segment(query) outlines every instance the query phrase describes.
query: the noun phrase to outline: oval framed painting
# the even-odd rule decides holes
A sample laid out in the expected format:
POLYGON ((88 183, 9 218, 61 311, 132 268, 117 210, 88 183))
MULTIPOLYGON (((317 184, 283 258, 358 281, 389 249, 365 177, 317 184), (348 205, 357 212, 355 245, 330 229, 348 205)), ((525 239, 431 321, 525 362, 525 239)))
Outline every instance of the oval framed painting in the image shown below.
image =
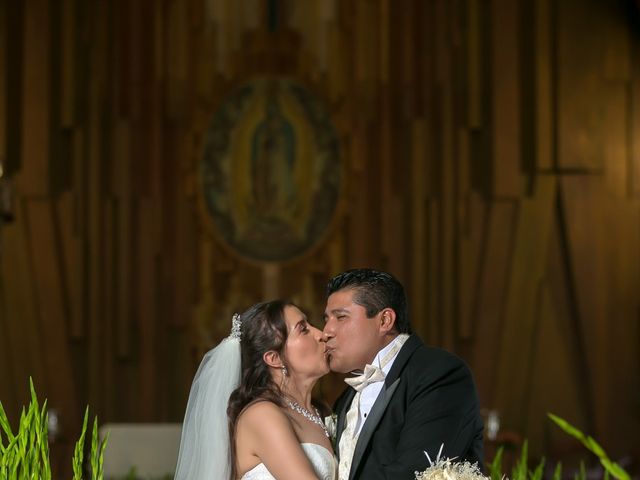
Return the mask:
POLYGON ((205 139, 205 146, 200 171, 206 207, 216 231, 225 244, 243 257, 260 262, 276 262, 290 260, 304 254, 320 241, 331 224, 338 203, 342 173, 338 135, 322 102, 300 83, 286 78, 259 78, 243 84, 231 94, 215 113, 205 139))

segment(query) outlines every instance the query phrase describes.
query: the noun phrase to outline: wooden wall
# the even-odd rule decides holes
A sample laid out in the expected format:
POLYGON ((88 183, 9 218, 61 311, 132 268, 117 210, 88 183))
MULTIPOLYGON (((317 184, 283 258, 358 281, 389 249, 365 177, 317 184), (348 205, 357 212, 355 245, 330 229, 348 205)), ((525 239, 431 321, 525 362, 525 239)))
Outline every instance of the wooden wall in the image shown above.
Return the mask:
MULTIPOLYGON (((83 407, 88 402, 103 421, 180 421, 192 374, 203 351, 227 333, 232 313, 266 297, 289 296, 319 317, 327 278, 355 265, 379 267, 397 274, 409 291, 414 327, 426 341, 460 353, 473 367, 484 407, 498 409, 504 427, 529 438, 534 452, 560 455, 570 442, 545 419, 545 412, 554 411, 597 436, 613 455, 636 454, 640 417, 640 24, 632 2, 596 0, 429 0, 309 0, 304 2, 251 0, 0 1, 0 151, 5 189, 12 188, 14 221, 0 226, 0 398, 12 416, 26 399, 28 375, 60 414, 67 440, 77 432, 83 407), (291 262, 265 264, 249 261, 224 248, 203 205, 198 169, 206 133, 215 110, 237 85, 262 75, 287 75, 308 86, 328 107, 341 140, 344 187, 334 223, 318 247, 291 262), (277 28, 268 22, 269 6, 277 8, 277 28)), ((323 392, 331 400, 342 387, 337 377, 322 381, 323 392)))

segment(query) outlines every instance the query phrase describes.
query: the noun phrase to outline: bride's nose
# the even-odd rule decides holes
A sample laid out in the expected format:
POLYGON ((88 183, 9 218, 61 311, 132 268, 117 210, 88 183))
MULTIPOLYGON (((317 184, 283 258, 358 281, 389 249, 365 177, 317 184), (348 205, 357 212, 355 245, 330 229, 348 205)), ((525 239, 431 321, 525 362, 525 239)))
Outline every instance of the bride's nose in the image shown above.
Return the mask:
POLYGON ((313 327, 314 337, 318 342, 323 342, 325 341, 323 332, 317 328, 315 327, 313 327))

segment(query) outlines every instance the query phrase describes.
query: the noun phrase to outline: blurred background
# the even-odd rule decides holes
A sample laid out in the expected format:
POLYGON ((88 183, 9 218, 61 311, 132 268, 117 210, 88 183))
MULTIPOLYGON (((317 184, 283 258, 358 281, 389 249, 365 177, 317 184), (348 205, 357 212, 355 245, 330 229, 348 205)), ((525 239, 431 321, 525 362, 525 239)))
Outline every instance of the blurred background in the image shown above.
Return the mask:
MULTIPOLYGON (((321 324, 326 280, 346 268, 370 266, 390 271, 406 285, 414 329, 426 342, 456 352, 471 365, 489 424, 486 452, 503 442, 518 447, 526 437, 532 455, 566 460, 582 449, 545 418, 552 411, 597 438, 612 457, 629 465, 640 458, 640 3, 627 0, 2 0, 0 10, 0 399, 13 422, 28 399, 29 376, 58 419, 51 455, 67 462, 87 403, 102 422, 181 422, 192 377, 203 353, 229 333, 231 314, 265 298, 290 297, 321 324)), ((345 384, 331 375, 320 382, 319 395, 331 403, 345 384)))

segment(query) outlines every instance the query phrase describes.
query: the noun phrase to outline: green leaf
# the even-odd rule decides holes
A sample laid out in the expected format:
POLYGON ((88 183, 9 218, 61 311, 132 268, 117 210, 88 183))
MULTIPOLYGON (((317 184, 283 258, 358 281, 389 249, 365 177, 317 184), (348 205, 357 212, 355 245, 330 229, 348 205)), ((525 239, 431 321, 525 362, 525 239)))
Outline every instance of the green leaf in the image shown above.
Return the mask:
POLYGON ((87 426, 89 407, 87 406, 85 410, 83 424, 80 437, 75 446, 74 453, 72 460, 73 474, 73 480, 82 480, 83 451, 84 447, 85 437, 87 426))
POLYGON ((558 462, 556 465, 552 478, 552 480, 561 480, 562 478, 562 466, 561 462, 558 462))
POLYGON ((98 439, 98 428, 97 415, 94 419, 92 431, 91 451, 90 460, 92 476, 92 480, 97 480, 99 472, 98 464, 99 462, 98 439))
POLYGON ((566 433, 583 442, 585 441, 585 435, 578 429, 565 420, 551 413, 548 413, 549 418, 553 421, 566 433))
POLYGON ((609 458, 603 449, 591 436, 587 436, 585 441, 585 445, 587 448, 601 459, 604 458, 609 458))
POLYGON ((99 464, 98 478, 103 478, 104 472, 103 468, 104 458, 104 452, 107 445, 108 440, 110 433, 111 432, 107 432, 104 439, 102 441, 100 445, 100 449, 99 464))
POLYGON ((527 480, 528 466, 527 467, 528 457, 528 442, 529 441, 525 440, 522 446, 520 458, 514 468, 512 474, 512 480, 527 480))
POLYGON ((14 435, 13 434, 11 430, 7 416, 3 406, 1 402, 0 403, 0 426, 5 433, 8 441, 12 440, 14 435))
POLYGON ((543 457, 540 462, 535 469, 531 472, 530 473, 530 479, 533 480, 542 480, 543 474, 544 474, 545 458, 543 457))
POLYGON ((585 465, 583 460, 580 461, 579 472, 579 477, 578 475, 579 480, 586 480, 586 470, 585 465))
POLYGON ((601 459, 601 463, 606 470, 608 472, 614 477, 619 480, 630 480, 630 475, 618 464, 608 459, 601 459))
POLYGON ((31 398, 31 402, 30 407, 34 407, 37 409, 39 409, 37 397, 34 386, 32 377, 30 375, 29 379, 30 387, 31 398))
POLYGON ((490 478, 492 480, 502 480, 502 460, 504 447, 499 447, 493 460, 489 466, 490 478))

